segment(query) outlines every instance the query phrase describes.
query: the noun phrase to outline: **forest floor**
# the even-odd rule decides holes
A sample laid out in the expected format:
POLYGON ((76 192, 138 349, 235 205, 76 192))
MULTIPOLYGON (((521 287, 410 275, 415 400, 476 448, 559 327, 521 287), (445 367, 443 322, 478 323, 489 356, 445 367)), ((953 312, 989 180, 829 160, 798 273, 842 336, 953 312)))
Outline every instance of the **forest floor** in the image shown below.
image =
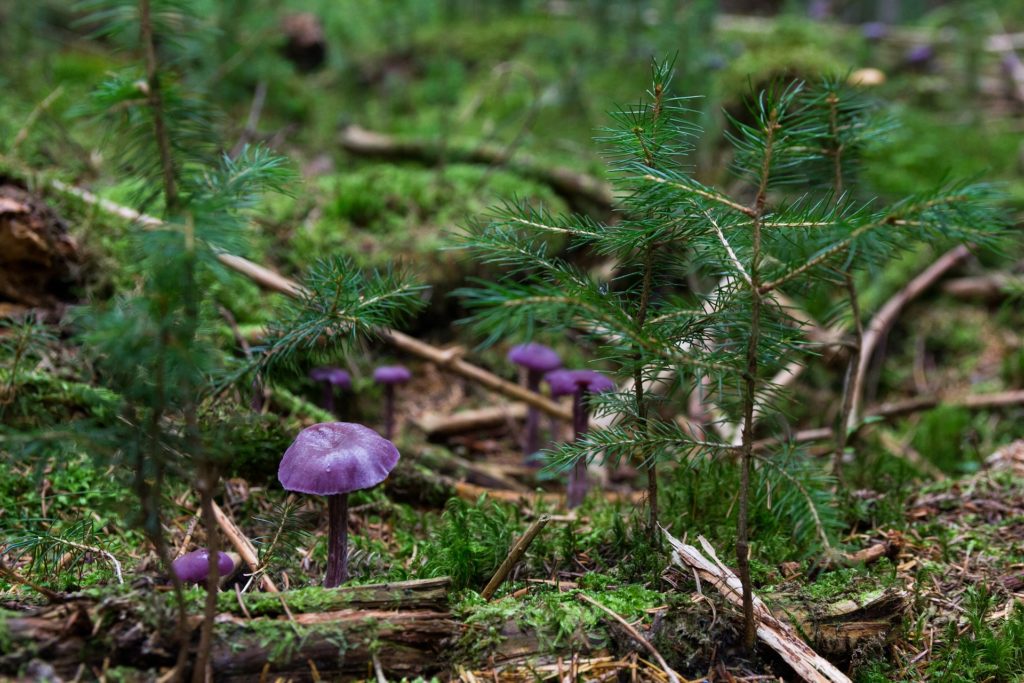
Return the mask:
MULTIPOLYGON (((411 11, 393 46, 379 44, 392 25, 355 11, 332 22, 363 29, 325 71, 300 75, 260 38, 277 29, 274 17, 227 17, 221 41, 231 55, 197 56, 195 80, 209 79, 232 123, 222 136, 232 144, 256 137, 288 152, 301 170, 301 191, 261 203, 247 256, 273 270, 210 283, 214 322, 203 334, 225 363, 242 361, 262 340, 295 278, 325 254, 344 254, 360 267, 410 265, 430 289, 429 307, 407 330, 421 348, 377 338, 336 362, 352 372, 354 391, 340 395, 333 415, 317 404, 321 390, 303 370, 275 378, 259 411, 249 410, 251 396, 237 388, 203 406, 203 429, 232 455, 223 465, 218 535, 235 556, 236 572, 221 583, 212 652, 216 680, 662 681, 792 681, 820 655, 856 681, 1003 681, 1024 677, 1024 310, 1020 306, 1024 250, 1017 230, 1005 250, 965 251, 927 282, 920 277, 948 254, 923 248, 859 277, 866 320, 891 309, 868 376, 865 425, 852 436, 841 482, 819 487, 832 518, 810 519, 801 488, 764 474, 752 512, 754 593, 768 606, 756 651, 741 648, 742 615, 727 577, 734 563, 738 466, 726 457, 663 466, 660 536, 648 539, 642 468, 592 466, 595 487, 580 509, 565 510, 564 475, 525 461, 519 446, 526 406, 452 369, 459 361, 515 383, 504 342, 487 348, 459 320, 467 313, 450 293, 470 278, 503 276, 452 249, 454 232, 515 198, 554 213, 575 210, 597 221, 614 220, 614 201, 592 134, 606 122, 598 113, 640 95, 652 50, 679 50, 678 29, 637 23, 624 30, 552 14, 419 25, 411 11), (276 477, 280 456, 303 427, 339 418, 380 427, 383 394, 370 378, 374 363, 397 361, 410 367, 414 379, 397 390, 399 465, 383 485, 352 495, 349 516, 352 580, 340 590, 322 589, 327 530, 323 500, 283 492, 276 477), (513 546, 531 530, 537 533, 504 577, 499 573, 513 546), (497 573, 502 580, 488 600, 481 594, 497 573)), ((179 646, 178 601, 160 560, 139 529, 139 506, 119 445, 103 440, 125 416, 82 344, 83 310, 137 290, 143 275, 126 236, 148 224, 126 208, 139 188, 113 174, 99 150, 105 133, 74 110, 110 70, 125 65, 124 53, 65 28, 63 49, 40 48, 0 102, 0 258, 31 242, 28 275, 0 268, 0 676, 15 680, 168 680, 179 646)), ((865 197, 904 197, 953 176, 990 176, 1004 185, 1007 223, 1019 222, 1024 193, 1019 164, 1020 104, 1000 79, 998 54, 986 54, 981 74, 968 74, 948 40, 926 69, 902 65, 903 51, 921 31, 868 45, 854 28, 795 19, 718 17, 715 31, 696 31, 678 62, 684 93, 705 93, 709 140, 697 153, 702 179, 730 182, 721 111, 738 112, 749 84, 878 66, 890 76, 879 92, 896 124, 887 144, 866 152, 865 197)), ((816 356, 790 386, 785 435, 805 445, 811 466, 792 470, 813 483, 831 457, 845 362, 839 353, 816 356)), ((172 473, 164 490, 163 536, 173 557, 207 543, 190 471, 172 473)), ((204 590, 187 588, 186 647, 196 648, 204 590)), ((822 322, 821 333, 842 334, 828 299, 799 301, 822 322)), ((593 254, 572 253, 573 265, 606 278, 609 264, 593 254)), ((567 439, 570 426, 542 418, 549 444, 567 439)), ((559 341, 568 365, 588 358, 570 336, 559 341)))

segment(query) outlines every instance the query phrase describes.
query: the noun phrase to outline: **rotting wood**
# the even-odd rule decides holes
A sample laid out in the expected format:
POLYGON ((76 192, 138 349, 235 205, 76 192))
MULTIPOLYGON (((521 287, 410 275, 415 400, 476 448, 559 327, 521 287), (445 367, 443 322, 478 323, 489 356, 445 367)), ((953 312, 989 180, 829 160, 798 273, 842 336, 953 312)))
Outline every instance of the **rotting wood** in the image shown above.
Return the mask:
MULTIPOLYGON (((386 673, 395 677, 439 673, 446 668, 445 653, 451 640, 459 636, 463 627, 447 613, 430 610, 400 610, 348 609, 295 615, 294 620, 264 617, 245 619, 229 614, 219 614, 214 629, 211 665, 219 680, 255 680, 270 662, 267 672, 293 680, 310 680, 309 660, 326 679, 363 674, 376 652, 386 673)), ((6 618, 3 622, 10 649, 0 664, 0 672, 14 673, 28 659, 41 657, 63 678, 73 677, 81 664, 100 666, 104 663, 150 669, 170 666, 173 662, 174 638, 155 629, 142 616, 139 595, 133 594, 87 606, 82 604, 68 605, 36 614, 6 618)))
MULTIPOLYGON (((305 608, 312 604, 317 612, 333 612, 345 609, 354 610, 419 610, 448 611, 448 592, 451 584, 450 577, 444 577, 341 587, 329 590, 318 587, 281 592, 279 597, 301 624, 300 616, 313 610, 305 608)), ((281 601, 265 598, 255 601, 252 596, 245 596, 245 609, 250 615, 260 617, 282 615, 284 611, 281 601)), ((241 605, 233 603, 230 610, 235 613, 242 613, 241 605)))
MULTIPOLYGON (((832 664, 814 651, 800 638, 792 627, 776 617, 756 594, 753 598, 757 637, 776 652, 802 679, 811 683, 851 683, 850 679, 832 664)), ((721 562, 706 539, 699 537, 704 554, 695 547, 681 542, 662 528, 664 534, 673 548, 673 562, 689 572, 696 571, 701 580, 713 586, 728 600, 737 606, 742 605, 742 587, 736 574, 721 562)))

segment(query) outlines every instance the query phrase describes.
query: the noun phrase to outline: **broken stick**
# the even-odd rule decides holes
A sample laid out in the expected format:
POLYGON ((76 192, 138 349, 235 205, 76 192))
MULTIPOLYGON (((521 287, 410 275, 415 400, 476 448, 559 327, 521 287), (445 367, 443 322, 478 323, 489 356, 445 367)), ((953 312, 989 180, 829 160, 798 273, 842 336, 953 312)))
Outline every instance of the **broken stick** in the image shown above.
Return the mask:
POLYGON ((507 578, 513 568, 523 556, 534 539, 546 525, 551 518, 547 515, 542 515, 534 521, 521 538, 516 541, 505 560, 501 564, 484 589, 481 594, 484 600, 489 600, 503 581, 507 578))
MULTIPOLYGON (((757 636, 785 660, 802 679, 811 683, 851 683, 850 679, 833 665, 818 654, 800 638, 792 627, 776 618, 761 599, 755 595, 753 599, 757 636)), ((742 587, 738 576, 721 562, 706 539, 698 537, 702 547, 707 556, 695 547, 681 542, 661 527, 673 549, 673 562, 689 572, 695 571, 700 579, 713 586, 728 600, 736 605, 742 605, 742 587)))

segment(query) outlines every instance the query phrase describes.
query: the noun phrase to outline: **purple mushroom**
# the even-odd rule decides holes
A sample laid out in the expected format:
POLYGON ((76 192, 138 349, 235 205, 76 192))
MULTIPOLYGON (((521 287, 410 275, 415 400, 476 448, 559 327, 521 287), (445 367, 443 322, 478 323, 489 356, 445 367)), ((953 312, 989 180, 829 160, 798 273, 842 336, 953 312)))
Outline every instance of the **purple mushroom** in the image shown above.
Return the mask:
POLYGON ((335 394, 337 387, 346 390, 351 389, 351 379, 349 373, 337 367, 318 367, 309 372, 309 377, 313 380, 322 384, 323 391, 322 408, 333 415, 335 414, 335 394))
POLYGON ((316 424, 303 430, 285 452, 279 467, 278 476, 280 482, 286 490, 328 497, 329 510, 328 563, 324 586, 329 588, 337 586, 348 579, 347 560, 347 527, 348 493, 375 486, 384 480, 399 460, 399 452, 393 444, 368 427, 354 423, 333 422, 316 424))
POLYGON ((869 42, 876 42, 885 38, 888 34, 889 30, 886 23, 878 21, 864 23, 861 27, 862 36, 869 42))
MULTIPOLYGON (((182 582, 200 584, 206 581, 208 574, 210 562, 209 550, 205 547, 183 555, 172 562, 172 570, 182 582)), ((226 576, 234 570, 234 563, 228 554, 218 551, 217 556, 217 571, 220 576, 226 576)))
MULTIPOLYGON (((613 381, 599 372, 583 369, 577 370, 556 370, 548 373, 544 378, 548 383, 552 396, 573 395, 573 419, 574 433, 577 440, 588 431, 589 413, 586 404, 586 395, 592 393, 601 393, 614 390, 615 386, 613 381)), ((580 506, 588 490, 585 460, 580 459, 575 464, 569 475, 567 491, 567 505, 570 509, 580 506)))
POLYGON ((930 44, 921 44, 910 48, 906 52, 904 56, 905 63, 912 68, 923 69, 930 66, 935 57, 935 50, 930 44))
POLYGON ((373 374, 374 381, 384 386, 385 398, 385 438, 392 439, 394 432, 394 385, 403 384, 411 379, 411 372, 403 366, 399 365, 377 367, 373 374))
MULTIPOLYGON (((544 345, 536 343, 528 343, 511 347, 507 356, 508 360, 526 369, 526 384, 528 389, 534 392, 539 390, 541 379, 545 373, 561 367, 561 359, 554 350, 544 345)), ((539 412, 531 405, 528 409, 523 443, 524 455, 528 456, 539 449, 539 412)))

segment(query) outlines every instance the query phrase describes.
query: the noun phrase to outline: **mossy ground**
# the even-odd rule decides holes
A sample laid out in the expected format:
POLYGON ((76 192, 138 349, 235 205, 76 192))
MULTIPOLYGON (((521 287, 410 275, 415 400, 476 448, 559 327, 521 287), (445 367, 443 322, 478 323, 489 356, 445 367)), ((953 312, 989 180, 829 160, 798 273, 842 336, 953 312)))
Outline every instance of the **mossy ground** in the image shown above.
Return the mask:
MULTIPOLYGON (((680 28, 617 5, 586 4, 583 19, 486 6, 445 11, 428 3, 406 3, 396 17, 359 2, 324 6, 324 24, 335 38, 325 71, 300 77, 267 40, 277 21, 273 12, 242 12, 237 23, 210 3, 224 55, 201 50, 186 77, 210 89, 232 122, 245 120, 257 82, 269 88, 259 130, 291 154, 308 177, 296 195, 270 197, 252 231, 249 255, 294 276, 324 253, 346 254, 362 267, 397 264, 414 269, 436 290, 429 312, 415 324, 442 342, 479 343, 453 323, 464 312, 444 295, 470 275, 490 274, 450 248, 459 229, 514 198, 558 213, 567 205, 551 188, 504 168, 454 163, 433 166, 359 160, 340 151, 337 131, 350 120, 409 139, 507 144, 542 161, 601 176, 607 172, 592 135, 609 120, 602 112, 639 96, 651 57, 679 52, 676 92, 709 96, 693 104, 708 130, 722 129, 721 108, 737 113, 749 83, 880 66, 890 77, 876 92, 896 124, 886 145, 869 151, 864 176, 871 194, 903 196, 952 176, 984 174, 1007 189, 1007 214, 1018 215, 1024 202, 1017 147, 1019 123, 998 96, 980 95, 964 110, 969 83, 956 50, 943 47, 933 74, 916 73, 901 64, 902 51, 869 46, 853 27, 823 26, 797 17, 711 31, 712 11, 685 10, 690 37, 680 47, 680 28)), ((775 488, 760 490, 753 512, 755 582, 770 602, 821 605, 899 585, 914 595, 910 609, 885 650, 855 663, 859 680, 1008 680, 1023 673, 1024 615, 1008 604, 1021 589, 1015 581, 1024 560, 1022 473, 977 474, 992 451, 1022 436, 1020 407, 991 412, 942 407, 870 429, 857 443, 846 477, 852 492, 829 522, 844 548, 855 550, 896 531, 907 541, 897 560, 825 572, 810 580, 818 542, 779 511, 775 488), (909 447, 950 478, 921 490, 928 477, 891 443, 909 447), (794 579, 781 570, 790 561, 802 568, 794 579)), ((455 500, 447 508, 414 506, 376 490, 352 496, 353 584, 449 574, 458 583, 451 610, 475 629, 453 654, 475 665, 516 628, 535 637, 549 655, 583 648, 625 650, 635 646, 600 611, 576 597, 585 593, 639 626, 681 671, 700 676, 736 641, 737 611, 712 594, 695 601, 687 583, 674 583, 668 555, 648 547, 638 504, 591 496, 574 520, 552 521, 492 603, 482 602, 477 592, 536 514, 561 511, 527 495, 524 504, 455 500), (526 582, 531 578, 569 582, 569 588, 526 582)), ((129 578, 165 578, 138 530, 128 473, 98 458, 114 448, 68 449, 54 438, 76 418, 101 426, 117 418, 118 397, 98 387, 97 375, 63 330, 19 375, 1 409, 0 527, 4 541, 67 533, 120 559, 129 578)), ((61 50, 38 45, 22 30, 8 46, 31 57, 0 76, 0 171, 19 176, 27 168, 86 185, 114 201, 129 201, 138 187, 113 179, 98 151, 104 132, 74 109, 108 71, 126 64, 129 56, 73 31, 63 3, 46 2, 18 19, 65 32, 61 50), (10 147, 35 106, 58 86, 63 93, 32 127, 19 150, 10 147)), ((1019 388, 1024 380, 1024 315, 1016 304, 988 306, 935 294, 912 304, 891 334, 872 395, 881 399, 1019 388)), ((288 499, 274 479, 279 456, 300 426, 326 418, 315 406, 319 389, 300 373, 278 377, 268 415, 240 414, 235 407, 211 406, 204 429, 226 446, 223 504, 262 551, 274 535, 273 513, 288 499)), ((663 518, 673 535, 702 534, 728 559, 734 539, 737 468, 730 462, 693 462, 665 472, 663 518)), ((99 302, 136 286, 139 272, 123 236, 136 227, 56 195, 50 197, 89 257, 80 300, 99 302)), ((327 555, 322 501, 293 498, 308 534, 272 566, 305 610, 323 604, 318 584, 327 555)), ((19 571, 54 590, 113 592, 111 566, 91 554, 69 555, 54 545, 48 553, 17 555, 19 571)), ((404 415, 402 456, 426 469, 450 452, 503 465, 517 462, 513 434, 503 429, 441 444, 424 442, 404 415)), ((417 373, 431 378, 398 393, 407 412, 493 403, 493 397, 419 367, 417 373)), ((802 397, 785 427, 830 427, 836 416, 818 406, 835 404, 837 370, 816 363, 793 392, 802 397)), ((248 331, 275 318, 275 299, 240 278, 224 277, 211 294, 248 331)), ((341 404, 345 419, 379 422, 382 396, 369 379, 370 367, 391 352, 376 346, 344 360, 355 375, 355 392, 341 404)), ((913 252, 880 272, 859 273, 864 310, 874 311, 938 254, 913 252)), ((164 493, 169 544, 181 542, 198 503, 188 486, 170 483, 164 493)), ((719 136, 699 154, 699 170, 709 178, 728 178, 719 136)), ((1023 255, 1019 242, 1000 253, 979 253, 963 272, 1002 266, 1023 255)), ((32 591, 0 578, 5 605, 22 609, 42 602, 32 591)), ((804 304, 812 316, 829 321, 834 302, 827 293, 810 292, 804 304)), ((501 346, 476 353, 479 362, 513 380, 501 346)), ((294 647, 294 629, 278 621, 264 626, 267 643, 294 647)), ((557 474, 538 479, 508 467, 527 489, 560 490, 557 474)), ((228 356, 240 353, 227 324, 209 334, 228 356)), ((729 660, 738 671, 782 670, 776 661, 729 660)), ((607 489, 622 494, 643 482, 628 470, 607 489)), ((249 610, 274 609, 271 598, 248 596, 249 610)), ((563 341, 570 363, 587 354, 563 341)), ((223 130, 229 148, 240 132, 234 123, 223 130)), ((8 647, 3 612, 0 616, 0 653, 8 647)), ((106 677, 130 679, 134 670, 114 668, 106 677)), ((11 380, 0 367, 0 388, 11 380)), ((196 608, 203 593, 188 594, 196 608)))

